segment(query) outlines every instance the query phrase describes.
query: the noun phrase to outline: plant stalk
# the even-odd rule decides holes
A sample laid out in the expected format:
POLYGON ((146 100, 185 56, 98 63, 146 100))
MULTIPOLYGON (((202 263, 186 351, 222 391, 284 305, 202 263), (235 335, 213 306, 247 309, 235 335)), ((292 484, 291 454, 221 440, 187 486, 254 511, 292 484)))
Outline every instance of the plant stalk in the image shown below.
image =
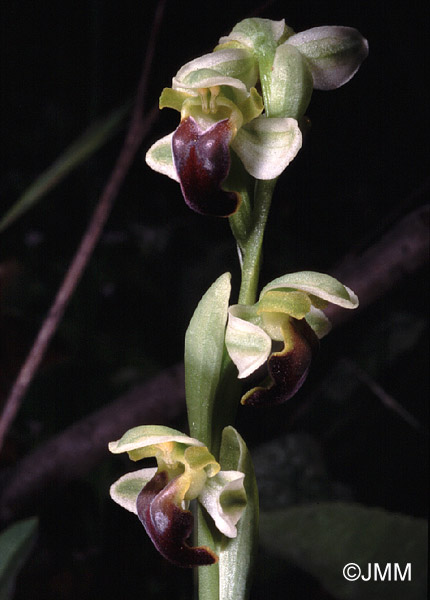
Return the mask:
POLYGON ((277 179, 274 179, 265 181, 256 179, 254 193, 254 204, 252 217, 252 224, 246 240, 243 246, 244 250, 243 255, 242 274, 242 278, 239 296, 239 304, 254 304, 256 300, 261 263, 262 247, 265 228, 277 179))
MULTIPOLYGON (((273 194, 277 179, 266 181, 256 180, 254 188, 254 205, 250 215, 248 201, 244 215, 235 215, 230 220, 231 227, 236 239, 242 258, 241 283, 239 297, 239 304, 252 304, 256 303, 261 262, 264 233, 273 194)), ((219 454, 222 431, 225 426, 233 423, 236 414, 240 392, 240 383, 237 377, 237 372, 225 351, 214 413, 212 417, 212 444, 210 450, 217 458, 219 454)), ((217 565, 209 567, 199 567, 198 572, 198 600, 223 600, 221 591, 229 588, 228 582, 220 582, 220 571, 217 565)), ((199 544, 211 545, 216 551, 219 544, 219 532, 212 532, 206 516, 198 506, 197 515, 197 535, 199 544)), ((236 600, 246 600, 244 597, 236 600)))

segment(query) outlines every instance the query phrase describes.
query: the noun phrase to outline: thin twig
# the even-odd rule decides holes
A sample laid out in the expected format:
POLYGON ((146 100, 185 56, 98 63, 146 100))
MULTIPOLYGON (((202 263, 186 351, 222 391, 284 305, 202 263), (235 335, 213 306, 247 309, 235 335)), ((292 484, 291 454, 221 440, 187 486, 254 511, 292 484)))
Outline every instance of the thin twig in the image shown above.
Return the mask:
POLYGON ((11 390, 0 419, 0 450, 3 444, 4 439, 19 409, 24 396, 43 358, 49 343, 59 324, 70 299, 81 277, 110 214, 115 200, 121 186, 132 163, 136 153, 156 114, 156 106, 144 117, 144 103, 147 85, 154 54, 156 40, 161 23, 165 4, 165 0, 158 2, 141 76, 137 90, 135 104, 130 124, 124 143, 113 170, 96 206, 89 224, 54 301, 18 376, 11 390))
MULTIPOLYGON (((358 296, 361 302, 358 310, 353 312, 357 314, 393 288, 409 274, 426 265, 429 259, 429 224, 430 206, 426 204, 414 210, 399 221, 375 243, 359 254, 348 255, 344 260, 331 274, 353 290, 358 296)), ((330 304, 324 312, 335 326, 351 318, 351 312, 330 304)))
POLYGON ((394 397, 384 390, 380 384, 379 384, 354 361, 345 358, 345 363, 356 376, 358 380, 368 387, 371 391, 381 402, 385 407, 396 413, 406 422, 412 427, 418 430, 422 428, 418 420, 397 401, 394 397))

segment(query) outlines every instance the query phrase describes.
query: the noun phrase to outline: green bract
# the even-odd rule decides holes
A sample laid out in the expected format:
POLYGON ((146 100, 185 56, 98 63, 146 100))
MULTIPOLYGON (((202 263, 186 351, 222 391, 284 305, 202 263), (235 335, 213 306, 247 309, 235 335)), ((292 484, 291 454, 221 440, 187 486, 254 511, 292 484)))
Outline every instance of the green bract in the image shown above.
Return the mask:
MULTIPOLYGON (((170 556, 171 548, 166 549, 167 541, 163 538, 169 534, 169 545, 175 534, 176 526, 173 518, 171 531, 157 529, 157 522, 168 517, 173 505, 179 521, 184 518, 184 512, 190 501, 197 498, 214 520, 216 527, 227 537, 234 538, 237 534, 236 525, 246 505, 246 494, 244 488, 244 474, 238 471, 220 471, 220 465, 201 442, 171 428, 160 426, 141 426, 130 430, 119 440, 109 444, 110 451, 116 454, 126 452, 133 461, 155 456, 158 468, 147 468, 126 474, 113 484, 110 491, 112 499, 128 510, 138 515, 156 546, 164 556, 179 565, 181 561, 180 556, 170 556), (139 497, 149 496, 143 510, 139 510, 139 497), (157 514, 151 516, 149 512, 156 502, 162 507, 157 505, 157 514), (158 482, 162 475, 162 484, 158 482)), ((180 555, 180 548, 183 540, 179 540, 178 545, 173 549, 180 555)))

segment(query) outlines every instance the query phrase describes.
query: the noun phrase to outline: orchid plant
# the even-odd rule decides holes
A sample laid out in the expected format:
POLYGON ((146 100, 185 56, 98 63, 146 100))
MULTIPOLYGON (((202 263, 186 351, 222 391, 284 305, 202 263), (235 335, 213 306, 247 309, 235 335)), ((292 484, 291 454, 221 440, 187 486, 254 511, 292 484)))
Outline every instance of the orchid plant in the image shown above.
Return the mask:
POLYGON ((239 22, 228 36, 222 37, 212 53, 204 55, 182 66, 160 97, 160 108, 171 108, 181 113, 178 128, 155 143, 146 154, 148 166, 178 182, 188 208, 202 215, 228 217, 237 244, 242 274, 238 303, 230 304, 231 285, 229 272, 220 276, 202 298, 193 315, 185 337, 185 380, 190 436, 167 427, 146 425, 133 428, 109 446, 112 453, 127 452, 133 462, 154 456, 158 466, 127 473, 111 486, 111 496, 116 502, 138 516, 156 549, 170 562, 180 567, 198 567, 198 590, 200 600, 240 600, 248 597, 257 541, 258 521, 258 494, 252 463, 245 442, 233 426, 238 403, 248 406, 270 406, 288 401, 303 385, 321 339, 331 330, 324 310, 329 303, 351 310, 359 306, 355 293, 328 275, 310 271, 285 274, 267 284, 257 297, 263 237, 276 180, 299 152, 307 122, 305 115, 313 89, 329 90, 338 88, 350 80, 368 54, 368 43, 357 30, 347 27, 317 27, 297 34, 282 21, 252 18, 239 22), (263 383, 257 387, 247 384, 249 375, 262 372, 263 383), (195 504, 195 542, 189 541, 194 520, 189 503, 195 504), (242 382, 248 390, 242 395, 242 382))

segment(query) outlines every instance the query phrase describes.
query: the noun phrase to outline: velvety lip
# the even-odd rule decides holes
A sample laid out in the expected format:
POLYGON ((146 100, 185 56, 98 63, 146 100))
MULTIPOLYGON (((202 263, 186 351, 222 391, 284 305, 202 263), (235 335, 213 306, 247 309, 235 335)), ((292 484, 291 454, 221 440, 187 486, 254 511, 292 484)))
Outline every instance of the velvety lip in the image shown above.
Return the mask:
POLYGON ((191 533, 193 525, 193 517, 190 511, 184 510, 173 501, 177 491, 175 486, 176 478, 167 483, 167 474, 159 471, 145 486, 139 494, 136 502, 137 514, 145 529, 155 546, 162 556, 174 564, 181 567, 192 567, 215 564, 219 558, 210 549, 204 546, 196 547, 190 547, 185 541, 191 533))
POLYGON ((293 348, 274 353, 268 358, 268 371, 272 381, 268 388, 256 387, 249 391, 242 399, 241 403, 250 406, 272 406, 282 404, 295 395, 305 381, 314 355, 319 347, 319 341, 312 329, 304 319, 298 320, 291 318, 290 324, 293 341, 293 348))
POLYGON ((232 214, 237 210, 240 200, 238 194, 231 192, 226 192, 221 189, 221 185, 228 175, 230 167, 230 156, 229 145, 233 135, 232 126, 228 119, 217 122, 208 129, 204 131, 191 116, 182 121, 174 133, 172 139, 172 151, 174 163, 180 182, 182 193, 186 203, 193 211, 205 215, 226 217, 232 214))

